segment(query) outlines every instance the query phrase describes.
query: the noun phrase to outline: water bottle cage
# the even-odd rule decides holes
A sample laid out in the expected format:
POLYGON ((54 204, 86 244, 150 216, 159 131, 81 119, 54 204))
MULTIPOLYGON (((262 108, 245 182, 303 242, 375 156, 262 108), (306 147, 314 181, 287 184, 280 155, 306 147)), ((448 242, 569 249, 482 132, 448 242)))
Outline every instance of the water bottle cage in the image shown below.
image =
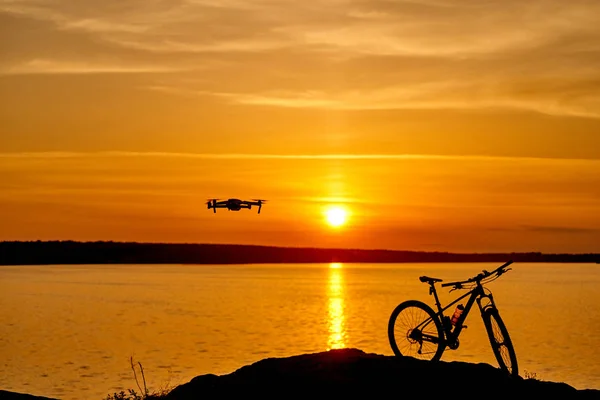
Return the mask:
POLYGON ((443 321, 444 327, 447 331, 451 331, 453 327, 451 320, 449 316, 444 316, 443 321))

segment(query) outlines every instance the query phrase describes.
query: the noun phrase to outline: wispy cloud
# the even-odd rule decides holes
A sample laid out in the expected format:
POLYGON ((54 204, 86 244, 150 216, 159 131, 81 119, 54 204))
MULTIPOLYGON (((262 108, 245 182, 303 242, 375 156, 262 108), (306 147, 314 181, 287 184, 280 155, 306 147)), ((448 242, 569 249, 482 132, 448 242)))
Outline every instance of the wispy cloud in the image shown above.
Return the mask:
POLYGON ((0 16, 17 19, 11 26, 17 41, 3 49, 2 70, 4 74, 133 73, 188 71, 204 77, 204 82, 191 87, 175 75, 162 82, 149 82, 148 88, 173 94, 211 96, 240 105, 333 110, 488 110, 517 110, 558 116, 600 118, 600 31, 596 28, 600 13, 600 2, 585 0, 500 1, 422 0, 401 1, 373 0, 346 0, 299 2, 264 0, 195 0, 121 1, 117 0, 68 2, 35 0, 0 0, 0 16), (17 30, 23 22, 38 23, 44 37, 29 37, 31 30, 17 30), (48 55, 45 40, 52 40, 55 51, 48 55), (76 53, 71 48, 75 39, 82 40, 76 53))
POLYGON ((0 67, 0 75, 18 75, 41 74, 114 74, 147 73, 161 73, 176 72, 177 68, 152 65, 129 65, 116 62, 114 64, 92 63, 77 61, 72 62, 51 60, 34 59, 30 61, 5 67, 0 67))
POLYGON ((600 118, 600 95, 593 91, 596 86, 600 87, 600 82, 590 82, 587 90, 577 90, 575 85, 548 83, 533 80, 529 82, 516 82, 504 77, 503 81, 488 81, 470 82, 458 81, 420 82, 382 88, 354 89, 339 91, 307 90, 300 91, 282 90, 267 91, 260 93, 213 92, 205 90, 195 90, 188 87, 174 86, 149 86, 145 89, 183 96, 214 96, 224 99, 229 103, 259 106, 335 110, 408 110, 413 109, 426 110, 445 109, 468 110, 526 110, 549 115, 592 118, 600 118))
POLYGON ((113 157, 126 158, 181 158, 215 160, 334 160, 435 160, 492 161, 496 160, 503 161, 548 161, 553 160, 559 162, 579 161, 600 164, 600 160, 588 159, 528 157, 502 156, 474 155, 405 154, 270 154, 248 153, 193 153, 171 152, 143 152, 121 151, 86 152, 6 152, 0 153, 0 158, 7 159, 27 159, 46 158, 50 159, 71 158, 109 158, 113 157))
POLYGON ((573 234, 585 234, 596 233, 600 232, 600 229, 587 228, 583 228, 568 226, 530 226, 526 225, 518 228, 519 229, 533 232, 538 233, 543 233, 558 234, 562 233, 573 234))
MULTIPOLYGON (((0 13, 4 13, 44 21, 48 21, 54 23, 58 29, 73 30, 106 33, 110 32, 133 33, 142 33, 149 28, 141 24, 132 24, 120 19, 118 15, 98 17, 96 13, 85 7, 79 8, 69 9, 67 5, 51 1, 19 0, 2 0, 0 3, 0 13)), ((102 5, 97 3, 96 11, 102 12, 102 5)))
POLYGON ((270 48, 274 43, 303 48, 308 52, 337 52, 360 55, 431 56, 437 58, 448 56, 459 57, 480 54, 494 54, 542 48, 567 35, 577 34, 598 38, 595 28, 600 9, 599 3, 582 0, 569 1, 549 0, 534 3, 514 1, 471 2, 453 1, 373 1, 347 0, 303 2, 250 0, 246 1, 130 1, 126 3, 112 0, 100 2, 81 1, 76 3, 17 0, 3 0, 0 4, 1 12, 54 22, 59 29, 69 29, 97 33, 98 37, 128 46, 132 45, 153 50, 195 52, 206 48, 213 51, 221 46, 224 51, 246 51, 250 48, 262 49, 270 48))

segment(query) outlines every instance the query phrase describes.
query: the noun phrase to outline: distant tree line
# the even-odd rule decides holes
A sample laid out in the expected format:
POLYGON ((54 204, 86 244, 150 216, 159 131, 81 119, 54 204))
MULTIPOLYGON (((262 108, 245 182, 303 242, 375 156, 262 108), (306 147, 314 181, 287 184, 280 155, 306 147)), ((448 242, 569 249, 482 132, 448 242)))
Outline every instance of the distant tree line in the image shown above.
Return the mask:
POLYGON ((103 241, 91 242, 60 241, 0 241, 0 265, 96 264, 248 264, 271 263, 324 263, 333 262, 356 263, 456 262, 504 262, 510 260, 517 262, 554 262, 579 263, 600 262, 600 254, 546 254, 537 252, 523 253, 458 253, 381 250, 276 247, 252 245, 147 243, 103 241))

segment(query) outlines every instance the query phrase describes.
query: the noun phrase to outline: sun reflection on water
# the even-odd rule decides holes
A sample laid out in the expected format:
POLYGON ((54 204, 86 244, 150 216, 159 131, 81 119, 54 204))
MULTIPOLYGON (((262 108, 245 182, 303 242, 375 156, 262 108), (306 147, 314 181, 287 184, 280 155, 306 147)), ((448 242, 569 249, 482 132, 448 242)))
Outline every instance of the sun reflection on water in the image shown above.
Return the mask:
POLYGON ((345 347, 346 332, 345 329, 345 312, 344 291, 344 287, 342 267, 342 263, 330 263, 330 270, 328 290, 329 300, 329 332, 328 349, 336 349, 345 347))

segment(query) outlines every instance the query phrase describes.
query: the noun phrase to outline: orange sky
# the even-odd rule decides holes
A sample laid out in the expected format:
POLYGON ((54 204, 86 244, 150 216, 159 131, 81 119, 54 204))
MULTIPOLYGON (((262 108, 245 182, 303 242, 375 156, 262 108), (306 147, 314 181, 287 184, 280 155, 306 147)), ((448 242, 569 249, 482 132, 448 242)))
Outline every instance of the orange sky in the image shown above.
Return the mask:
POLYGON ((499 251, 600 252, 600 68, 600 1, 503 1, 437 0, 387 1, 181 0, 129 1, 0 0, 0 240, 91 240, 238 243, 296 246, 375 248, 477 252, 499 251), (211 212, 204 203, 209 197, 268 198, 260 216, 253 210, 211 212), (335 230, 324 222, 324 207, 340 204, 349 212, 347 223, 335 230))

